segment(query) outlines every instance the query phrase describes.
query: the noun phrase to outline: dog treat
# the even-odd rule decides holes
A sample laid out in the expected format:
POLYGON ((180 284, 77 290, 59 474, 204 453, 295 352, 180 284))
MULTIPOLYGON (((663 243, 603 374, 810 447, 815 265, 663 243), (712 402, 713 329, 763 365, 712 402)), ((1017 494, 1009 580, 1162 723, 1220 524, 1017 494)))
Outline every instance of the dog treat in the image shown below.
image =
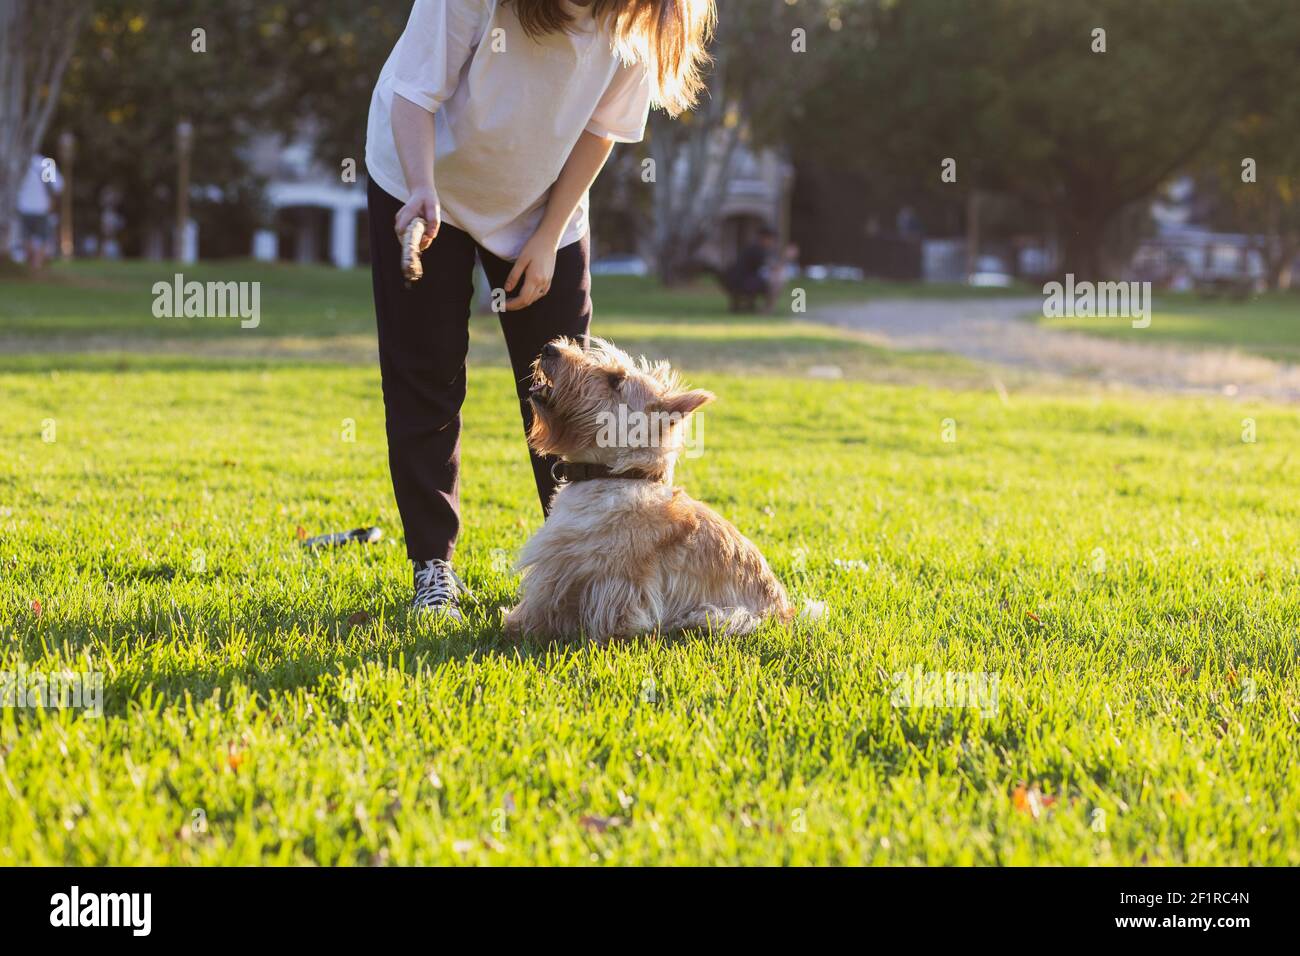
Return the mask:
POLYGON ((427 224, 424 219, 417 217, 410 222, 402 238, 402 267, 404 276, 408 284, 419 281, 423 275, 420 247, 427 229, 427 224))

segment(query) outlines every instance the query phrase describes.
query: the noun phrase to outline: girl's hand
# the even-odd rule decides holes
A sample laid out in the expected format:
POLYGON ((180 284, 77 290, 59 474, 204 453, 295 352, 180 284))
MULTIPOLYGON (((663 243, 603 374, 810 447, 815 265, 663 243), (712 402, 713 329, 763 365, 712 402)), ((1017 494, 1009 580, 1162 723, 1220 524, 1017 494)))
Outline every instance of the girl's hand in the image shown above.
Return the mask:
POLYGON ((505 284, 505 291, 510 292, 517 289, 517 294, 505 302, 505 311, 516 311, 525 308, 546 295, 550 288, 555 268, 558 239, 551 231, 539 229, 526 243, 509 274, 505 284))
POLYGON ((432 186, 418 188, 413 191, 406 204, 400 209, 395 218, 395 230, 399 243, 403 240, 407 228, 411 221, 417 217, 425 219, 427 226, 420 248, 421 253, 429 246, 438 233, 440 226, 440 205, 436 192, 432 186))

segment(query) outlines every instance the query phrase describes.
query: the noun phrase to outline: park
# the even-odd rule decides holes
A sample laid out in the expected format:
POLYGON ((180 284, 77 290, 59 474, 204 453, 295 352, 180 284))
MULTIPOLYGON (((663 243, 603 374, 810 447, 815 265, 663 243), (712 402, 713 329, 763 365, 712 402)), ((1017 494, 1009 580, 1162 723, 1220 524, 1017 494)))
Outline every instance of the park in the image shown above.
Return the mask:
POLYGON ((449 863, 472 862, 751 863, 1296 863, 1295 667, 1297 500, 1290 466, 1300 424, 1294 405, 1027 385, 1004 400, 974 366, 957 357, 892 351, 827 326, 769 317, 735 322, 708 288, 663 293, 643 279, 598 279, 603 332, 633 351, 671 359, 719 400, 707 410, 705 454, 680 464, 678 481, 750 531, 794 596, 827 602, 826 619, 725 641, 702 634, 611 645, 520 646, 501 637, 498 610, 513 598, 512 559, 536 521, 494 319, 474 319, 464 498, 474 523, 459 562, 476 595, 464 625, 444 628, 407 619, 396 514, 387 487, 377 374, 357 340, 368 323, 365 275, 245 267, 266 286, 261 327, 151 318, 148 286, 129 272, 76 266, 7 289, 4 318, 31 330, 3 362, 4 607, 5 659, 42 671, 103 672, 103 719, 54 710, 4 710, 7 863, 449 863), (998 683, 955 688, 995 707, 894 706, 898 673, 997 675, 998 683), (299 547, 300 536, 364 523, 388 530, 384 542, 315 555, 299 547), (808 367, 841 367, 840 380, 808 379, 808 367), (42 442, 40 421, 58 421, 57 441, 42 442), (1259 423, 1255 443, 1240 437, 1245 417, 1259 423), (955 441, 943 442, 942 421, 956 421, 955 441))
POLYGON ((815 4, 722 5, 713 95, 686 122, 652 112, 646 144, 618 146, 592 193, 591 332, 712 392, 673 480, 745 531, 796 602, 823 609, 737 637, 705 628, 610 641, 514 639, 501 626, 521 584, 513 562, 541 521, 501 315, 476 301, 469 325, 456 570, 469 588, 458 620, 418 614, 389 466, 363 183, 337 182, 339 162, 359 155, 370 88, 411 7, 402 1, 304 23, 299 3, 200 2, 184 16, 153 0, 111 0, 82 23, 38 150, 75 156, 43 269, 12 246, 0 278, 0 675, 64 674, 95 688, 98 707, 0 707, 0 866, 124 866, 1300 866, 1300 493, 1300 297, 1290 283, 1300 219, 1293 55, 1300 19, 1287 3, 1246 3, 1235 20, 1216 4, 1182 0, 1159 12, 1122 3, 955 5, 928 2, 815 4), (735 312, 715 274, 759 240, 762 225, 776 235, 756 304, 735 312), (257 107, 277 127, 290 123, 281 94, 315 118, 313 148, 249 137, 247 153, 223 147, 257 107), (1050 282, 1150 285, 1127 308, 1052 311, 1050 282), (383 535, 329 549, 303 547, 316 536, 375 526, 383 535), (1245 149, 1264 156, 1255 193, 1234 177, 1245 149), (1219 59, 1263 61, 1244 92, 1219 59), (1096 17, 1107 23, 1108 68, 1090 48, 1096 17), (1167 108, 1173 93, 1206 106, 1200 117, 1167 108), (189 52, 194 18, 208 27, 206 52, 189 52), (789 54, 790 29, 807 27, 805 53, 789 54), (643 157, 657 158, 661 183, 641 179, 643 157), (957 181, 940 180, 942 159, 957 154, 957 181))

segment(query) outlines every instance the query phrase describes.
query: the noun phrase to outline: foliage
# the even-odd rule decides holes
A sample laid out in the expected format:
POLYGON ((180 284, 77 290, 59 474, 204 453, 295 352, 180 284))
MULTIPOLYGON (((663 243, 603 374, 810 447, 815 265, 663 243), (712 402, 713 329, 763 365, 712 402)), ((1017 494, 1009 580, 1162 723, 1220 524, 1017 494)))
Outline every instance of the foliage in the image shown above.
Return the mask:
POLYGON ((822 55, 835 58, 837 83, 812 89, 794 141, 876 176, 883 189, 932 190, 960 203, 971 189, 1008 193, 1048 212, 1064 245, 1065 269, 1084 277, 1108 272, 1108 232, 1128 206, 1148 199, 1173 173, 1227 145, 1228 125, 1251 111, 1263 111, 1293 133, 1296 117, 1269 95, 1273 89, 1300 85, 1300 20, 1288 0, 1182 0, 1175 4, 1103 0, 1046 4, 1032 0, 996 0, 975 4, 953 0, 860 0, 839 6, 844 25, 822 55), (948 156, 958 160, 957 183, 940 182, 940 161, 948 156), (1105 29, 1106 52, 1094 52, 1094 29, 1105 29))
MULTIPOLYGON (((42 143, 59 95, 64 75, 78 36, 86 19, 87 5, 79 0, 6 0, 0 6, 0 248, 0 261, 8 259, 8 224, 13 220, 19 186, 34 153, 42 143)), ((46 156, 56 155, 53 149, 45 151, 46 156)))

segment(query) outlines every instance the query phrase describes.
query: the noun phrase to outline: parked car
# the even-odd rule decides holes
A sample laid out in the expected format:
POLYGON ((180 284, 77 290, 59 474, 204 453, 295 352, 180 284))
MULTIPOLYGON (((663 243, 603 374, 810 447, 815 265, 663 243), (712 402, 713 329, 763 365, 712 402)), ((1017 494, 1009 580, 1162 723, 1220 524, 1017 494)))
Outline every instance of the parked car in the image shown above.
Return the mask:
POLYGON ((1014 279, 1002 261, 994 256, 981 256, 976 259, 974 272, 968 278, 969 285, 976 287, 986 287, 1003 288, 1010 287, 1013 283, 1014 279))
POLYGON ((622 276, 645 276, 649 274, 649 268, 644 259, 633 255, 615 255, 599 259, 592 263, 590 269, 591 275, 622 276))
POLYGON ((815 281, 822 281, 830 279, 853 281, 862 281, 865 275, 861 268, 843 265, 825 265, 819 264, 806 267, 802 272, 805 277, 815 281))

